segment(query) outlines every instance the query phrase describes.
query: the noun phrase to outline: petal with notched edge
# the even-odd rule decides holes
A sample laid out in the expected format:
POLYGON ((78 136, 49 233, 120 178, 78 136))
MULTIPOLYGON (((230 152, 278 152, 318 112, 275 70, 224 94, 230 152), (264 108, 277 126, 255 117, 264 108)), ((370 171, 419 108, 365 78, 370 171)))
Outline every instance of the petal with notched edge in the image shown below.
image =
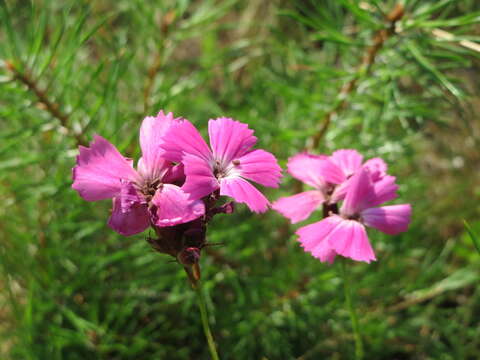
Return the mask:
POLYGON ((208 128, 210 143, 215 159, 220 160, 226 165, 235 159, 241 157, 251 149, 255 145, 257 138, 253 135, 254 131, 248 128, 248 125, 232 119, 223 117, 213 120, 212 118, 208 123, 208 128))
POLYGON ((321 155, 314 155, 307 153, 300 153, 290 158, 289 158, 287 167, 289 172, 292 176, 308 185, 309 185, 318 189, 323 189, 325 186, 325 180, 321 174, 321 166, 324 160, 327 159, 327 156, 321 155))
POLYGON ((313 256, 323 262, 333 263, 336 254, 332 247, 329 244, 327 240, 329 235, 338 225, 342 220, 339 216, 330 216, 318 222, 300 228, 295 232, 299 236, 298 240, 306 252, 310 252, 313 256))
POLYGON ((257 213, 265 212, 268 208, 269 202, 262 193, 258 190, 246 180, 239 177, 231 177, 229 178, 224 178, 220 180, 220 195, 224 195, 232 197, 236 202, 244 203, 253 211, 257 213))
POLYGON ((361 261, 369 263, 372 261, 376 260, 375 255, 371 246, 364 226, 359 222, 352 220, 342 220, 328 236, 328 243, 335 251, 338 254, 356 261, 361 261))
POLYGON ((342 149, 334 152, 330 157, 331 160, 341 168, 346 177, 353 175, 362 165, 363 157, 358 151, 350 149, 342 149))
POLYGON ((304 192, 292 196, 280 198, 272 204, 272 208, 286 217, 286 218, 290 219, 293 224, 307 219, 314 210, 318 209, 320 205, 324 202, 324 198, 321 192, 316 190, 304 192))
POLYGON ((209 148, 196 128, 187 120, 184 120, 175 122, 171 125, 162 138, 162 142, 160 145, 162 152, 161 156, 171 161, 177 162, 181 162, 184 155, 188 154, 193 155, 208 161, 212 158, 212 154, 209 148))
POLYGON ((237 159, 239 163, 235 170, 238 171, 242 177, 268 187, 277 187, 282 175, 280 166, 279 166, 275 157, 269 152, 262 150, 254 150, 237 159))
POLYGON ((88 201, 95 201, 114 197, 118 195, 122 186, 122 180, 133 181, 137 175, 136 171, 132 167, 132 162, 123 157, 113 145, 101 136, 95 135, 90 147, 79 146, 80 153, 77 157, 77 164, 73 169, 73 181, 72 188, 79 192, 81 197, 88 201))

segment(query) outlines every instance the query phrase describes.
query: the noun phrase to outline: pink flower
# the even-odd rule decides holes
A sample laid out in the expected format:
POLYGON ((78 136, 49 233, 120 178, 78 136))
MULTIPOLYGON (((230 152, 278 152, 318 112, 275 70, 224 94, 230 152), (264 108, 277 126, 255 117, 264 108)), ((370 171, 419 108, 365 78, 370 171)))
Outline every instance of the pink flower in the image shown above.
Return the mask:
POLYGON ((72 188, 78 191, 81 197, 88 201, 95 201, 112 198, 113 202, 112 214, 108 222, 109 226, 122 235, 129 236, 143 231, 150 226, 151 222, 160 227, 181 224, 195 219, 204 214, 204 204, 199 201, 193 201, 174 183, 182 180, 183 175, 181 165, 174 166, 168 161, 161 157, 161 152, 159 146, 161 137, 179 119, 174 119, 171 113, 165 115, 162 111, 155 117, 145 117, 140 130, 140 143, 142 151, 142 157, 138 162, 136 171, 133 167, 133 161, 122 156, 114 146, 101 136, 95 134, 94 139, 89 148, 80 146, 80 153, 77 157, 77 164, 73 169, 73 181, 72 188))
POLYGON ((280 198, 272 204, 272 208, 291 220, 293 224, 307 219, 311 214, 315 210, 325 202, 333 192, 334 188, 334 184, 328 183, 322 175, 322 165, 328 157, 323 155, 314 155, 306 153, 301 153, 290 158, 287 165, 288 171, 292 176, 306 184, 312 186, 315 190, 306 191, 292 196, 280 198))
POLYGON ((382 180, 386 176, 387 166, 385 162, 379 158, 372 158, 363 163, 363 156, 355 150, 351 149, 342 149, 336 151, 322 163, 320 171, 326 182, 337 185, 330 198, 330 202, 335 203, 343 199, 345 196, 348 186, 349 179, 359 170, 363 167, 369 169, 372 181, 375 182, 382 180))
POLYGON ((247 179, 269 187, 278 187, 281 175, 281 170, 272 154, 263 150, 251 150, 257 141, 257 139, 247 125, 229 118, 219 118, 215 120, 209 120, 208 127, 211 148, 207 145, 197 130, 189 121, 185 120, 173 124, 166 133, 161 146, 164 151, 163 156, 168 159, 175 162, 182 162, 185 168, 186 181, 182 188, 194 201, 219 190, 220 195, 230 196, 237 202, 245 203, 253 212, 263 212, 267 210, 269 203, 265 196, 254 187, 247 179))
POLYGON ((344 198, 348 186, 349 180, 354 173, 363 167, 368 168, 370 172, 373 181, 388 183, 391 189, 396 188, 394 177, 386 175, 387 166, 383 160, 379 158, 374 158, 369 160, 362 165, 363 157, 355 150, 343 149, 334 152, 330 157, 323 155, 314 155, 306 153, 301 153, 290 158, 287 166, 289 172, 292 176, 315 189, 279 199, 273 203, 272 208, 291 220, 293 224, 307 219, 313 211, 320 207, 323 203, 332 204, 336 203, 344 198))
POLYGON ((344 201, 338 214, 333 214, 320 221, 298 229, 296 233, 299 237, 299 241, 304 249, 323 262, 333 263, 335 256, 340 255, 358 261, 363 261, 368 263, 376 258, 367 236, 365 226, 373 227, 385 233, 394 235, 407 230, 411 215, 411 206, 407 204, 376 207, 386 201, 396 197, 396 186, 392 186, 392 181, 386 181, 373 183, 371 171, 366 167, 362 167, 351 177, 344 201))

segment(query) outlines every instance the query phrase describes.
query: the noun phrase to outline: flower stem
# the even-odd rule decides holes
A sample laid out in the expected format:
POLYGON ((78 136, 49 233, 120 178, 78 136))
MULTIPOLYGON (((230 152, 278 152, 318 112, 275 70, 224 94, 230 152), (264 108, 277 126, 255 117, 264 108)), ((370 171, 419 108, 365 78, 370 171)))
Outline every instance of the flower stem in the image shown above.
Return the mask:
POLYGON ((195 284, 194 289, 197 295, 198 304, 199 306, 204 333, 206 337, 211 357, 212 360, 219 360, 219 357, 216 348, 215 342, 212 335, 209 324, 207 311, 205 299, 202 289, 201 282, 199 279, 195 284))
POLYGON ((343 279, 344 291, 345 298, 346 302, 349 312, 352 326, 354 334, 355 344, 355 360, 362 360, 364 356, 363 344, 360 332, 358 318, 355 308, 352 301, 351 290, 349 278, 346 263, 346 259, 341 259, 340 263, 341 271, 341 275, 343 279))

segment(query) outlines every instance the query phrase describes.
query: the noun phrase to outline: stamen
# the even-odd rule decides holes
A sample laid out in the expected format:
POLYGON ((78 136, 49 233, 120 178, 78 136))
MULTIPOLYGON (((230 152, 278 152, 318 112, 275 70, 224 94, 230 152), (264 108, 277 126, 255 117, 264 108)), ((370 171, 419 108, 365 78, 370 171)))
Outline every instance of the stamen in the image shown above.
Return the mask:
POLYGON ((237 172, 236 168, 234 167, 240 165, 240 160, 236 159, 227 164, 222 163, 220 160, 215 160, 214 164, 213 165, 213 173, 216 178, 219 179, 227 177, 237 172))
POLYGON ((158 189, 160 189, 164 186, 160 179, 157 178, 151 182, 147 182, 140 188, 140 192, 144 195, 147 202, 151 202, 150 201, 153 197, 158 189))

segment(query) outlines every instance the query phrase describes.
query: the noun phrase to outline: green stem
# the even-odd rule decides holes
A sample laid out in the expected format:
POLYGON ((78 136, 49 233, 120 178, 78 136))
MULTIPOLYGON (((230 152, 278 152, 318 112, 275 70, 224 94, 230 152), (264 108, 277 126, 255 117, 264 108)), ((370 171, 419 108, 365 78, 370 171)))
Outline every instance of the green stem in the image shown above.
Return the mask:
POLYGON ((197 295, 198 303, 200 310, 202 323, 204 332, 207 340, 210 353, 212 360, 219 360, 219 357, 216 348, 215 342, 212 335, 209 324, 207 311, 205 299, 202 289, 201 282, 197 281, 194 287, 195 291, 197 295))
POLYGON ((358 317, 354 306, 352 300, 350 283, 346 263, 346 259, 341 259, 341 265, 340 263, 341 270, 341 274, 343 279, 344 285, 344 293, 346 302, 349 312, 353 330, 354 334, 355 344, 355 360, 362 360, 364 356, 363 344, 360 332, 358 317))

